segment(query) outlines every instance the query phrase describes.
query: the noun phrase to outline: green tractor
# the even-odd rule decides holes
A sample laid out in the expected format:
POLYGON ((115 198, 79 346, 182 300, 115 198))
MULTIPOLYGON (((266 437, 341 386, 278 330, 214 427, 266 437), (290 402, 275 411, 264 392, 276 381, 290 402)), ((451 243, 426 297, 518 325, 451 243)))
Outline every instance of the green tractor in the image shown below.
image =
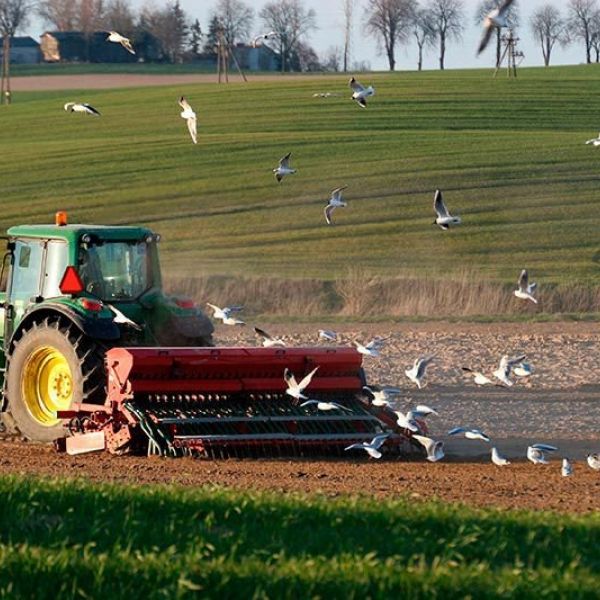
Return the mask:
POLYGON ((3 375, 2 420, 8 432, 19 433, 30 440, 50 442, 64 435, 63 424, 56 412, 68 410, 74 403, 103 404, 106 398, 105 354, 113 346, 212 346, 213 324, 191 300, 166 295, 162 288, 157 246, 160 237, 147 228, 122 226, 69 225, 65 213, 58 212, 55 225, 25 225, 9 228, 7 238, 8 244, 2 267, 0 300, 0 335, 3 343, 0 361, 3 375))

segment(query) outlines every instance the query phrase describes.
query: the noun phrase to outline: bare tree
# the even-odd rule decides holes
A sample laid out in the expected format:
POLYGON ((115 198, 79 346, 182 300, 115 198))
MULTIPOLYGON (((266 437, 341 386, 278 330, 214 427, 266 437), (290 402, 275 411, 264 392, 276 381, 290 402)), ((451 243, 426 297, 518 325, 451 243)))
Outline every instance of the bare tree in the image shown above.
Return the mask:
POLYGON ((598 63, 600 62, 600 11, 597 11, 594 15, 591 24, 591 36, 590 43, 595 55, 595 62, 598 63))
POLYGON ((566 28, 559 10, 553 5, 548 3, 536 9, 530 18, 530 27, 533 34, 536 39, 540 44, 542 50, 545 66, 549 66, 551 57, 552 50, 557 42, 564 44, 567 40, 566 33, 566 28))
POLYGON ((79 5, 79 17, 78 28, 87 35, 88 35, 97 30, 102 28, 104 19, 104 11, 105 9, 104 0, 80 0, 79 5))
POLYGON ((254 18, 254 10, 239 0, 218 0, 215 10, 215 14, 222 26, 225 37, 228 43, 232 45, 243 39, 249 39, 254 18))
POLYGON ((2 66, 0 92, 0 102, 10 104, 11 100, 10 75, 11 40, 20 27, 26 25, 31 7, 29 0, 0 0, 0 33, 2 36, 2 66))
POLYGON ((178 0, 175 0, 162 9, 157 9, 149 5, 144 6, 140 14, 139 29, 149 32, 159 42, 162 56, 172 63, 182 62, 189 31, 188 19, 178 0))
POLYGON ((329 72, 339 72, 342 67, 342 52, 338 46, 333 47, 329 47, 323 58, 320 61, 323 70, 329 72))
POLYGON ((597 0, 569 0, 568 9, 568 22, 570 34, 573 38, 580 39, 584 42, 586 50, 586 62, 591 64, 592 34, 592 24, 598 9, 597 0))
POLYGON ((383 48, 387 57, 390 71, 394 71, 396 62, 395 51, 397 44, 406 43, 410 34, 410 28, 412 20, 412 5, 411 0, 368 0, 365 10, 365 28, 368 33, 376 38, 383 48))
MULTIPOLYGON (((481 0, 477 8, 475 16, 475 24, 480 25, 485 18, 492 10, 501 6, 505 0, 481 0)), ((520 23, 518 2, 515 0, 507 11, 506 16, 509 29, 514 30, 518 28, 520 23)), ((499 27, 495 29, 496 37, 496 67, 500 62, 502 51, 502 31, 499 27)))
POLYGON ((74 0, 44 0, 38 3, 38 13, 42 20, 49 24, 59 31, 77 30, 79 7, 79 3, 74 0))
POLYGON ((440 53, 439 60, 440 69, 444 71, 446 50, 448 41, 461 38, 464 27, 464 13, 462 0, 429 0, 428 9, 431 15, 431 22, 438 40, 440 53))
POLYGON ((432 23, 431 15, 429 11, 417 6, 413 12, 412 23, 412 33, 415 38, 418 48, 418 71, 422 71, 423 61, 423 57, 424 47, 432 45, 435 43, 436 33, 432 23))
POLYGON ((347 72, 350 56, 352 32, 353 26, 353 17, 355 0, 342 0, 342 6, 344 18, 344 37, 343 60, 343 73, 347 72))
POLYGON ((128 37, 134 34, 135 28, 135 14, 128 0, 109 0, 104 15, 104 27, 108 30, 114 30, 128 37))
POLYGON ((307 10, 301 0, 275 0, 265 4, 259 14, 260 17, 267 28, 276 32, 279 43, 281 66, 282 72, 291 68, 292 54, 296 53, 301 39, 316 28, 316 14, 313 9, 307 10))

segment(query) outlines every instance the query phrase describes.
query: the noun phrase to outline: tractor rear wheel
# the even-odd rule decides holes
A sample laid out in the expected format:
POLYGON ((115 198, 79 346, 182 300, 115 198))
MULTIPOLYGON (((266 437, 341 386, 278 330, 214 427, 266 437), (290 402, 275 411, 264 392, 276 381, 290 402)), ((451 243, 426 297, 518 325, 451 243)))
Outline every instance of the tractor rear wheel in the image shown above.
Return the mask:
POLYGON ((65 435, 62 421, 56 415, 57 411, 69 409, 73 402, 103 403, 104 399, 104 376, 103 355, 99 347, 72 324, 58 319, 46 319, 24 331, 19 339, 15 342, 7 366, 6 394, 8 403, 4 421, 9 429, 33 441, 50 442, 65 435))

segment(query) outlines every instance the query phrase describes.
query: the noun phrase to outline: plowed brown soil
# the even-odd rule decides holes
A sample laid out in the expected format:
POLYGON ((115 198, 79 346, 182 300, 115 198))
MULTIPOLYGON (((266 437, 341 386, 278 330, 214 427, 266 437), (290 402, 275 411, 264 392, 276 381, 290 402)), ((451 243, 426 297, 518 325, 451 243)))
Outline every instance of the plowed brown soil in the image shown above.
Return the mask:
POLYGON ((358 493, 381 498, 396 498, 406 495, 417 501, 435 498, 450 502, 460 502, 475 506, 494 506, 503 508, 542 509, 564 512, 589 513, 600 509, 600 473, 594 472, 582 462, 575 464, 575 476, 568 478, 561 477, 559 461, 553 461, 549 466, 536 466, 521 462, 502 468, 486 463, 443 462, 434 464, 396 459, 380 462, 358 459, 322 461, 305 459, 283 460, 234 460, 172 459, 133 457, 116 457, 105 454, 93 454, 74 457, 56 453, 48 446, 6 441, 0 444, 0 474, 22 474, 48 478, 74 477, 94 481, 139 484, 172 484, 191 487, 215 485, 244 489, 284 492, 320 493, 332 496, 351 493, 358 493))

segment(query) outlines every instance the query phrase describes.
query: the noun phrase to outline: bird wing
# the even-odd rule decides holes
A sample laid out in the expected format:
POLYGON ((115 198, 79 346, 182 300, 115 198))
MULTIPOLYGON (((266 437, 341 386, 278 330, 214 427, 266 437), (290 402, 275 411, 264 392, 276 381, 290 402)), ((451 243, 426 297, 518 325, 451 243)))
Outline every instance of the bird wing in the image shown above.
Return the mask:
POLYGON ((541 443, 538 443, 531 445, 531 449, 532 448, 543 451, 550 451, 548 452, 556 451, 559 449, 558 448, 554 446, 546 444, 541 443))
POLYGON ((508 359, 507 358, 506 365, 509 369, 510 368, 520 363, 526 359, 526 355, 523 355, 516 357, 508 359))
POLYGON ((455 435, 467 431, 467 429, 463 427, 457 427, 448 431, 448 435, 455 435))
POLYGON ((331 192, 331 199, 340 201, 341 199, 341 193, 345 188, 346 190, 347 186, 343 186, 335 189, 331 192))
POLYGON ((356 443, 349 446, 344 449, 346 451, 352 449, 363 449, 365 448, 363 444, 364 443, 356 443))
POLYGON ((98 116, 100 116, 100 112, 92 106, 86 103, 81 104, 90 112, 98 116))
POLYGON ((300 404, 301 407, 309 406, 310 405, 319 404, 319 401, 315 400, 308 400, 300 404))
POLYGON ((504 4, 499 8, 499 16, 503 18, 504 15, 508 10, 512 4, 514 0, 505 0, 504 4))
POLYGON ((443 200, 443 196, 441 190, 437 189, 435 193, 434 198, 434 210, 439 217, 448 217, 448 211, 446 206, 443 200))
POLYGON ((527 292, 528 286, 528 271, 525 269, 523 269, 520 274, 518 281, 518 286, 521 291, 526 292, 527 292))
POLYGON ((332 214, 336 207, 333 204, 329 204, 325 207, 324 212, 326 220, 326 221, 328 225, 332 225, 332 214))
POLYGON ((192 140, 194 144, 197 144, 197 120, 195 117, 191 117, 187 119, 186 119, 188 130, 190 134, 192 140))
POLYGON ((367 107, 367 103, 365 98, 363 97, 356 99, 357 103, 362 107, 365 108, 367 107))
POLYGON ((349 85, 353 91, 353 92, 358 93, 363 92, 365 88, 353 77, 349 80, 349 85))
POLYGON ((295 377, 291 371, 287 368, 285 368, 284 373, 284 379, 288 386, 288 388, 294 388, 298 387, 295 377))
POLYGON ((382 446, 385 441, 389 436, 389 434, 381 434, 374 437, 369 444, 371 446, 376 449, 378 449, 382 446))
POLYGON ((130 41, 128 38, 122 38, 120 42, 123 47, 130 53, 134 55, 136 54, 135 50, 134 50, 130 41))
POLYGON ((491 21, 486 24, 483 35, 478 48, 477 55, 481 54, 487 46, 491 38, 493 31, 494 27, 491 21))
POLYGON ((214 312, 223 312, 221 308, 213 304, 209 303, 207 303, 207 307, 208 306, 213 309, 214 312))
POLYGON ((273 340, 273 337, 265 331, 257 327, 254 327, 254 332, 255 330, 256 334, 262 337, 267 340, 273 340))
POLYGON ((417 405, 416 409, 415 409, 417 413, 421 413, 423 416, 427 416, 432 414, 438 416, 439 416, 439 413, 434 409, 426 405, 417 405))
POLYGON ((279 164, 280 167, 288 168, 289 166, 289 161, 291 154, 291 152, 290 152, 280 159, 279 164))
POLYGON ((307 375, 301 380, 299 384, 299 388, 302 390, 306 388, 310 383, 319 366, 317 366, 307 375))

